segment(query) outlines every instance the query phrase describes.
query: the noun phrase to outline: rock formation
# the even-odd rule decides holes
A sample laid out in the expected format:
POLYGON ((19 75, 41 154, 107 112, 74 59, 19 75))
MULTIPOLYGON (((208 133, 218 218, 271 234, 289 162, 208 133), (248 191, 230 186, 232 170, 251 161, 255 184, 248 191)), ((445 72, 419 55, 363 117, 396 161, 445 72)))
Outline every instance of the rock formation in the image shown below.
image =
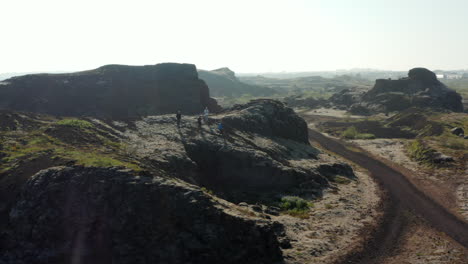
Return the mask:
POLYGON ((274 263, 280 261, 282 257, 278 242, 271 224, 241 218, 229 213, 203 192, 185 183, 159 177, 135 175, 127 170, 111 168, 57 167, 42 171, 31 178, 25 186, 15 206, 10 213, 10 225, 6 235, 9 243, 3 246, 0 256, 0 263, 153 263, 274 263))
POLYGON ((201 112, 206 105, 212 112, 221 110, 215 100, 209 97, 209 90, 205 83, 199 79, 195 65, 187 64, 164 63, 155 65, 141 66, 107 65, 94 70, 74 73, 60 74, 36 74, 16 77, 3 81, 0 86, 0 109, 8 109, 66 116, 92 116, 110 118, 121 118, 170 113, 180 110, 185 114, 192 114, 201 112))
POLYGON ((318 197, 340 177, 356 178, 351 167, 309 145, 305 121, 280 102, 272 100, 256 100, 244 105, 239 105, 211 117, 208 124, 198 127, 195 116, 183 116, 181 126, 177 127, 174 115, 147 116, 135 121, 104 121, 94 118, 82 120, 55 121, 52 117, 0 111, 0 126, 12 124, 8 130, 0 131, 0 155, 6 163, 0 167, 0 264, 20 263, 194 263, 283 263, 282 249, 291 247, 285 230, 287 222, 270 221, 274 216, 281 221, 277 206, 284 195, 292 195, 310 199, 318 197), (224 136, 214 129, 219 121, 225 125, 224 136), (22 132, 10 134, 10 129, 22 132))
POLYGON ((437 79, 434 73, 424 68, 414 68, 409 71, 408 77, 397 80, 381 79, 376 80, 374 87, 367 92, 361 93, 349 90, 345 90, 333 96, 330 100, 335 106, 347 109, 354 114, 366 114, 378 112, 384 112, 401 111, 413 107, 440 109, 450 110, 456 112, 462 112, 463 108, 462 99, 460 95, 447 87, 437 79))
POLYGON ((221 68, 216 70, 211 71, 199 70, 199 78, 206 82, 210 90, 211 95, 217 97, 225 97, 241 96, 244 94, 248 94, 254 96, 265 96, 275 94, 276 90, 267 87, 256 85, 251 85, 240 81, 235 75, 235 73, 228 68, 221 68))
MULTIPOLYGON (((244 105, 238 105, 210 120, 214 125, 222 121, 226 129, 224 139, 214 130, 198 129, 194 119, 183 119, 181 128, 176 130, 172 116, 160 116, 148 117, 135 122, 136 130, 128 130, 136 155, 157 167, 163 167, 174 172, 175 176, 194 184, 208 187, 223 198, 236 202, 255 200, 262 196, 299 189, 311 196, 320 196, 322 190, 328 186, 329 179, 318 171, 320 167, 334 164, 344 167, 348 166, 322 154, 308 143, 307 125, 304 120, 280 102, 272 100, 256 100, 244 105), (145 141, 145 147, 138 145, 143 137, 145 141)), ((344 177, 353 177, 353 174, 345 174, 344 177)))

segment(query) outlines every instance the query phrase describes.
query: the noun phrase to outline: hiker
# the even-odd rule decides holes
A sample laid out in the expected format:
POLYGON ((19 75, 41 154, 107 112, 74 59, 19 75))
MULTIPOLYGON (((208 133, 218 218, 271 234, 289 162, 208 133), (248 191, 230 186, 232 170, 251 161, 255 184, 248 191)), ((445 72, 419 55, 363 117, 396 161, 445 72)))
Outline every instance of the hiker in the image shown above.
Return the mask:
POLYGON ((200 114, 197 119, 198 128, 201 129, 202 125, 202 117, 200 114))
POLYGON ((176 116, 177 122, 177 126, 180 127, 181 116, 181 112, 179 111, 178 110, 176 116))
POLYGON ((224 136, 224 134, 223 125, 221 121, 218 125, 218 129, 220 134, 224 136))
POLYGON ((207 123, 208 123, 208 119, 209 113, 208 107, 205 107, 204 112, 204 122, 207 123))

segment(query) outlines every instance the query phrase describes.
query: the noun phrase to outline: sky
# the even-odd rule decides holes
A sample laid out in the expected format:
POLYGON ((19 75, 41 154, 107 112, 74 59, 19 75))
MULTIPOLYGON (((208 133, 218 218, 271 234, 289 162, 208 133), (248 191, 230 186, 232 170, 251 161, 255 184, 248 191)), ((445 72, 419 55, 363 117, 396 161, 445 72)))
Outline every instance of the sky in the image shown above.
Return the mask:
POLYGON ((75 71, 91 69, 108 64, 146 65, 167 62, 193 63, 200 69, 210 70, 222 67, 228 67, 237 72, 250 72, 311 71, 359 68, 370 68, 390 70, 407 70, 414 67, 426 67, 430 69, 468 69, 468 0, 458 0, 277 0, 161 0, 0 0, 0 73, 17 72, 75 71))

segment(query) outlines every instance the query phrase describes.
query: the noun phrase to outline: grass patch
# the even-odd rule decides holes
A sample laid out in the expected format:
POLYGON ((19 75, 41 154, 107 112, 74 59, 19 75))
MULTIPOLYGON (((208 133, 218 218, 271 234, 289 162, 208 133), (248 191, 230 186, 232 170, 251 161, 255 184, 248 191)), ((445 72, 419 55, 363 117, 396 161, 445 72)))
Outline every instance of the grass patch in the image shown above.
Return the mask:
POLYGON ((283 196, 279 205, 280 209, 291 216, 298 217, 304 219, 308 218, 309 212, 311 207, 314 207, 314 204, 296 196, 283 196))
POLYGON ((78 119, 64 119, 57 122, 55 123, 58 125, 71 127, 75 127, 81 129, 93 128, 94 127, 93 124, 87 121, 78 119))
POLYGON ((208 194, 213 195, 213 191, 208 189, 205 187, 201 187, 201 191, 208 194))
POLYGON ((29 157, 41 156, 46 154, 51 156, 67 160, 73 160, 76 164, 86 166, 106 167, 119 166, 130 168, 136 171, 141 171, 141 168, 137 164, 130 162, 120 160, 115 153, 117 153, 125 147, 118 143, 113 144, 114 150, 113 154, 101 153, 98 147, 91 150, 87 149, 74 147, 66 144, 57 139, 43 133, 36 131, 19 140, 13 140, 4 144, 2 147, 2 153, 6 155, 1 160, 2 165, 0 169, 4 171, 11 167, 20 160, 29 157))
POLYGON ((423 163, 432 164, 431 159, 432 161, 432 155, 436 151, 428 147, 420 140, 416 140, 407 145, 407 150, 410 158, 413 160, 423 163))
POLYGON ((334 177, 333 181, 339 184, 346 184, 344 185, 351 183, 351 180, 348 178, 341 176, 338 176, 334 177))
POLYGON ((342 138, 349 139, 374 139, 375 137, 375 135, 370 133, 359 133, 356 127, 354 126, 350 126, 352 127, 348 127, 341 135, 342 138))
POLYGON ((447 137, 442 140, 442 146, 455 150, 468 150, 468 147, 466 141, 468 140, 458 137, 447 137))

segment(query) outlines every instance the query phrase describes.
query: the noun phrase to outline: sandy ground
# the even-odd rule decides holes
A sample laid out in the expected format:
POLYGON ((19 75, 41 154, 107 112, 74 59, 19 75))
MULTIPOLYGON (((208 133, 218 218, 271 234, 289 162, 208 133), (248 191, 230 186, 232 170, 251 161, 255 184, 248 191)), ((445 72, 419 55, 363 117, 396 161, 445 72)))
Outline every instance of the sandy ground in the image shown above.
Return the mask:
POLYGON ((344 255, 353 250, 363 242, 359 232, 364 228, 368 228, 374 224, 380 213, 377 208, 380 201, 377 186, 366 172, 355 168, 358 179, 350 183, 337 185, 337 189, 326 192, 321 200, 314 202, 314 207, 311 211, 308 219, 304 220, 286 215, 279 216, 273 219, 286 225, 286 234, 291 238, 292 248, 283 251, 287 263, 332 263, 339 257, 344 255))

